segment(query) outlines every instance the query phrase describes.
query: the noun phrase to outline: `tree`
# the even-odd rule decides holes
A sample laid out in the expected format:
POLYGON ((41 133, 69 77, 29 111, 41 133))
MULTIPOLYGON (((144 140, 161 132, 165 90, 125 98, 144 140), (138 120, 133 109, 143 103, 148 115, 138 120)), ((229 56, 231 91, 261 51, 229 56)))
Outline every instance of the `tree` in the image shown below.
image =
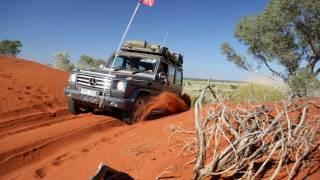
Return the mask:
MULTIPOLYGON (((305 68, 315 77, 320 74, 320 68, 318 65, 320 58, 320 0, 271 0, 260 14, 252 16, 243 17, 236 26, 234 33, 235 37, 248 48, 248 53, 253 55, 255 61, 266 66, 272 73, 288 81, 289 77, 295 75, 300 69, 305 68), (278 71, 271 66, 271 62, 279 64, 285 68, 285 71, 278 71)), ((223 43, 221 47, 222 52, 227 58, 227 60, 233 62, 239 67, 246 70, 253 70, 253 69, 244 56, 239 55, 228 43, 223 43)))
POLYGON ((82 55, 80 58, 80 60, 76 63, 76 67, 80 69, 82 69, 86 68, 91 67, 91 65, 94 61, 94 59, 86 55, 82 55))
POLYGON ((100 67, 98 66, 105 63, 104 61, 99 59, 95 59, 91 57, 86 55, 83 55, 79 58, 81 59, 77 62, 76 67, 80 69, 91 68, 95 68, 100 67))
POLYGON ((65 70, 69 70, 68 71, 73 69, 74 65, 71 63, 69 54, 66 52, 58 52, 53 55, 54 60, 53 63, 53 65, 54 67, 65 70))
POLYGON ((0 54, 2 54, 12 56, 14 57, 21 52, 20 48, 22 47, 22 43, 18 40, 13 41, 11 40, 4 40, 0 42, 0 54))
POLYGON ((99 59, 95 59, 95 60, 92 65, 92 67, 98 68, 100 65, 104 65, 105 64, 105 60, 99 59))

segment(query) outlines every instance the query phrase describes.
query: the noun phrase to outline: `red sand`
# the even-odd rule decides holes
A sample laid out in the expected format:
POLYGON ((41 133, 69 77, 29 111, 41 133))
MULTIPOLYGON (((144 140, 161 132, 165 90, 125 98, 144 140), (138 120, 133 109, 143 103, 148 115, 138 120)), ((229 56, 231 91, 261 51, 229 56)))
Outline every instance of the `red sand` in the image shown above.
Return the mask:
POLYGON ((163 92, 158 96, 152 97, 150 100, 143 109, 137 110, 138 112, 141 111, 143 112, 141 116, 141 120, 146 120, 149 115, 153 112, 151 111, 157 110, 161 111, 163 114, 164 115, 170 115, 186 111, 189 109, 189 106, 185 103, 183 99, 179 97, 175 94, 170 92, 163 92))
POLYGON ((74 116, 68 113, 66 109, 66 99, 63 94, 63 89, 67 84, 68 72, 51 68, 37 63, 4 56, 0 56, 0 145, 0 179, 32 179, 36 178, 57 179, 86 179, 95 172, 100 162, 104 162, 114 168, 129 173, 132 177, 142 179, 152 179, 162 172, 165 168, 173 166, 180 169, 174 174, 183 177, 189 177, 191 172, 184 174, 182 164, 189 160, 181 157, 177 157, 178 149, 171 148, 168 144, 168 127, 170 123, 192 123, 191 112, 181 113, 177 119, 173 116, 164 118, 159 121, 144 122, 129 126, 112 117, 95 115, 90 113, 74 116))
MULTIPOLYGON (((66 109, 66 99, 63 94, 63 89, 67 83, 67 73, 36 63, 15 58, 0 56, 0 175, 0 179, 33 179, 37 178, 50 179, 85 179, 94 174, 99 163, 103 162, 115 169, 126 172, 136 179, 153 179, 168 167, 171 172, 164 176, 179 179, 189 179, 192 172, 193 165, 183 165, 192 160, 194 156, 179 154, 182 147, 177 140, 169 140, 170 134, 169 128, 171 124, 191 129, 193 125, 193 114, 192 110, 153 121, 146 121, 129 126, 112 117, 95 115, 90 113, 76 116, 70 115, 66 109)), ((313 180, 318 178, 320 173, 315 174, 313 180)), ((170 112, 170 102, 166 106, 170 112)), ((181 105, 183 111, 186 107, 181 105)))

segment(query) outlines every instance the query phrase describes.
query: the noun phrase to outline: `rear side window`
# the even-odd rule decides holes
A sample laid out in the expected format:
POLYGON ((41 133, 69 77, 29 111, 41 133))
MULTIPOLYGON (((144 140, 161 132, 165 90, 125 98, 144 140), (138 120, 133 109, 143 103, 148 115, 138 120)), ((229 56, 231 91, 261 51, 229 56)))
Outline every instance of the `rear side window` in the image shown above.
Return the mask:
POLYGON ((178 70, 177 69, 175 76, 175 84, 180 85, 181 87, 182 83, 182 71, 178 70))
POLYGON ((174 80, 175 78, 175 68, 173 66, 169 65, 168 78, 168 79, 171 84, 175 84, 174 80))

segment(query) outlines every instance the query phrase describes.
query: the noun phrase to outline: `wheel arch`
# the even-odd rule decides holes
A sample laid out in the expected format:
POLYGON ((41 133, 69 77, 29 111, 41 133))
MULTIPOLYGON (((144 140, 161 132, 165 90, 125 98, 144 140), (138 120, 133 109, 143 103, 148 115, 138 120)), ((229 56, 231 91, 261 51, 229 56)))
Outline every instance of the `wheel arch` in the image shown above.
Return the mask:
POLYGON ((139 96, 149 96, 151 95, 151 91, 147 89, 144 89, 140 88, 136 90, 132 93, 132 94, 130 98, 131 101, 133 102, 130 108, 130 109, 132 108, 134 103, 139 96))

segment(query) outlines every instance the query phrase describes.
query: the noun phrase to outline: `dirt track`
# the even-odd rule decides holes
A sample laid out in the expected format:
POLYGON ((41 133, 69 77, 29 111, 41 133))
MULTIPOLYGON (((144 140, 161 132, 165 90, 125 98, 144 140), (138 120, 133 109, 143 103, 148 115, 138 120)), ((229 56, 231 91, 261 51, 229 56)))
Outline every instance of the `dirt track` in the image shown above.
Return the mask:
POLYGON ((94 173, 99 163, 103 161, 117 169, 127 172, 135 178, 150 179, 156 176, 169 165, 173 164, 171 158, 156 153, 168 153, 167 145, 168 135, 167 124, 171 117, 164 118, 164 123, 155 122, 141 123, 131 126, 127 126, 114 117, 90 114, 91 113, 74 116, 68 113, 66 107, 66 99, 63 95, 63 89, 67 83, 67 72, 53 69, 43 65, 19 59, 0 56, 0 87, 1 91, 0 98, 0 177, 6 178, 31 179, 37 178, 60 179, 69 179, 70 176, 85 179, 94 173), (150 160, 150 154, 155 155, 150 160), (141 128, 137 133, 136 128, 141 128))

